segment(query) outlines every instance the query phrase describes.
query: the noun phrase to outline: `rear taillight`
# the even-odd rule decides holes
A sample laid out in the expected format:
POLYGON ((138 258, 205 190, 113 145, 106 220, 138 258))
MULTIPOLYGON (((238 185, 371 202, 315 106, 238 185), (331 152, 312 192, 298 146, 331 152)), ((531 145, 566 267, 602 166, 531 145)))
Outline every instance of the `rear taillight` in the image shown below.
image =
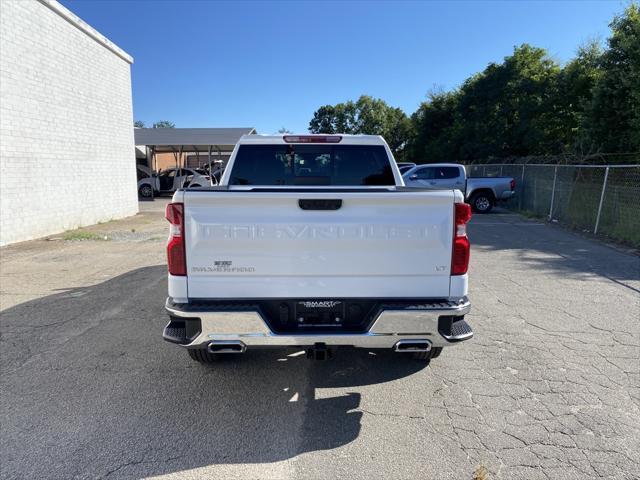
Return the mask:
POLYGON ((514 191, 515 189, 516 183, 514 179, 511 179, 510 183, 510 187, 511 191, 514 191))
POLYGON ((452 260, 451 275, 462 275, 467 273, 470 255, 470 244, 466 232, 466 225, 471 218, 471 208, 469 204, 463 203, 456 203, 454 206, 454 233, 452 253, 452 260))
POLYGON ((171 275, 182 276, 186 276, 186 262, 184 232, 184 207, 182 203, 169 203, 166 208, 166 218, 170 223, 170 234, 167 248, 168 270, 171 275))

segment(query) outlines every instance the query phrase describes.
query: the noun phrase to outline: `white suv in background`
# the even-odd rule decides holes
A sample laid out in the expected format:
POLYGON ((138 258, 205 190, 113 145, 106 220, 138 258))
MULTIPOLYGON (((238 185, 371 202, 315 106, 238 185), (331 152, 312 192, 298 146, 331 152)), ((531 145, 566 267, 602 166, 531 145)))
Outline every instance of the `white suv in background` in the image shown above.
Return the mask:
POLYGON ((196 169, 188 168, 170 168, 156 173, 152 172, 149 168, 143 165, 137 165, 138 177, 138 192, 140 196, 144 198, 151 198, 154 194, 167 193, 172 193, 181 188, 190 187, 205 187, 218 184, 215 179, 212 181, 210 176, 203 172, 196 169))

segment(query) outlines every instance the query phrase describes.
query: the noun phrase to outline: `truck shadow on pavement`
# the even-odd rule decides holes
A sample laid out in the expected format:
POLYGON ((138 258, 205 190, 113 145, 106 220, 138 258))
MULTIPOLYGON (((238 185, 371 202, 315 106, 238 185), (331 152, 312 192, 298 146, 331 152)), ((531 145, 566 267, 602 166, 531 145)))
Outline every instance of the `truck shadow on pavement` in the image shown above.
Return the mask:
POLYGON ((328 362, 316 362, 286 350, 257 351, 224 360, 213 366, 204 366, 191 361, 183 349, 162 341, 161 332, 167 320, 163 308, 166 291, 165 266, 152 266, 138 269, 93 286, 72 289, 18 305, 1 312, 1 419, 3 434, 0 458, 6 477, 59 478, 83 477, 138 478, 222 464, 251 464, 283 461, 304 453, 341 447, 357 439, 361 426, 360 394, 349 388, 390 382, 420 372, 425 365, 386 352, 340 351, 328 362))

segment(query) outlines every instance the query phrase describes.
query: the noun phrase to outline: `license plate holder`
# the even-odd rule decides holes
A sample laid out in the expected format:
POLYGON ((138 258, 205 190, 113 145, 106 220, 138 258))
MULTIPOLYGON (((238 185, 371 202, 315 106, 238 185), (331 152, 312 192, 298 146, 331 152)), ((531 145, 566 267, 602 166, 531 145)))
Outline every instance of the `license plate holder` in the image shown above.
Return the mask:
POLYGON ((337 300, 314 300, 296 301, 295 308, 295 317, 297 324, 301 327, 311 326, 316 327, 338 327, 342 326, 345 319, 345 302, 337 300))

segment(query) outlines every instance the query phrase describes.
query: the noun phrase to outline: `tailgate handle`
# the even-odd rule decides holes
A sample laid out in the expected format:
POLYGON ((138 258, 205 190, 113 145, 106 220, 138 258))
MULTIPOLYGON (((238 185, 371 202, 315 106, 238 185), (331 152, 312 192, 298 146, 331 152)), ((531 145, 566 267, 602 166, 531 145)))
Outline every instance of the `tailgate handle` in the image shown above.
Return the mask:
POLYGON ((337 210, 341 208, 342 204, 342 199, 299 199, 298 202, 300 208, 304 210, 337 210))

